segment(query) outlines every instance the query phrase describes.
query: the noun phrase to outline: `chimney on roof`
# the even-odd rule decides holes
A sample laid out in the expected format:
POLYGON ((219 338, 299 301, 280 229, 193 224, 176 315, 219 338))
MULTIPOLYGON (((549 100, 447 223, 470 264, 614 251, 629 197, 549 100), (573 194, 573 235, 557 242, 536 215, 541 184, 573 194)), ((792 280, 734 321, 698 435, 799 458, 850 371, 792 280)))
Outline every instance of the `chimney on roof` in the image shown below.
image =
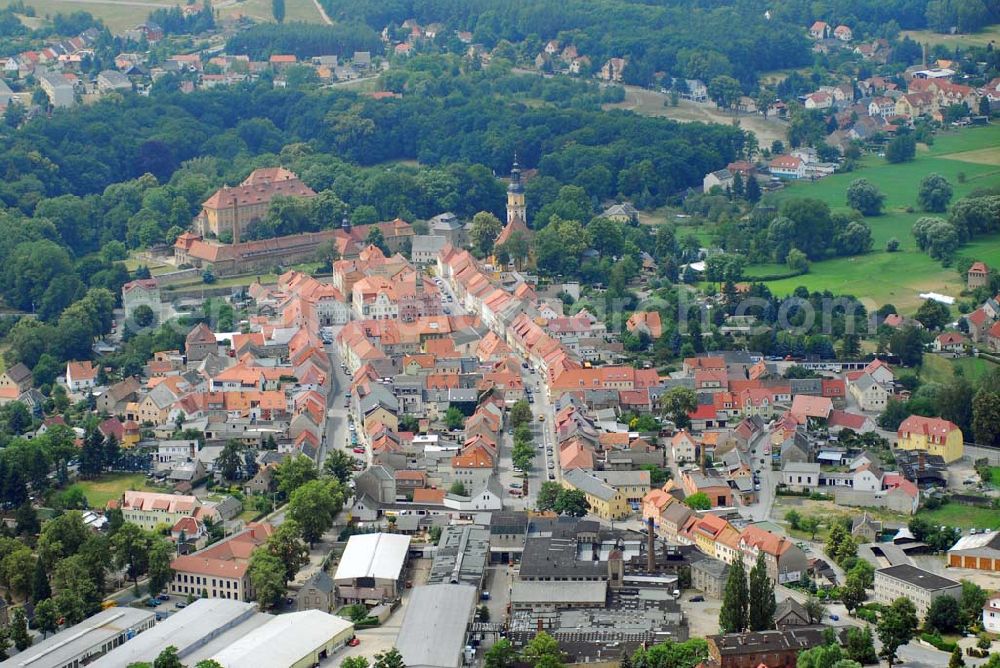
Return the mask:
POLYGON ((655 570, 655 545, 654 522, 653 516, 647 519, 647 570, 651 575, 655 570))
POLYGON ((704 442, 695 446, 698 448, 699 452, 700 470, 703 476, 705 473, 705 446, 704 442))
POLYGON ((233 216, 232 239, 233 245, 239 245, 240 241, 240 228, 238 208, 239 207, 238 200, 238 195, 233 200, 233 216))

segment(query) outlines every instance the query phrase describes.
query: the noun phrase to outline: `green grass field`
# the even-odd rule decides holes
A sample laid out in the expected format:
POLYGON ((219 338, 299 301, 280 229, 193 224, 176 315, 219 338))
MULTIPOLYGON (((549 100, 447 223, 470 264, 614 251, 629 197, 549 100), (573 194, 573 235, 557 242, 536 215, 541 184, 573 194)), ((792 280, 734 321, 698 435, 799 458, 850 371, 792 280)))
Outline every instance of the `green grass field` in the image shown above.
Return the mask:
POLYGON ((921 380, 925 382, 934 382, 943 383, 953 378, 957 369, 961 369, 964 376, 971 382, 975 382, 995 368, 997 365, 983 358, 969 357, 962 357, 954 359, 946 358, 936 354, 926 353, 923 357, 920 374, 921 380))
POLYGON ((900 37, 905 35, 922 44, 932 46, 940 44, 950 48, 961 47, 984 46, 992 42, 1000 42, 1000 25, 992 25, 977 33, 971 34, 948 35, 937 33, 927 30, 914 30, 902 31, 900 37))
MULTIPOLYGON (((866 158, 860 168, 851 173, 837 174, 814 182, 793 183, 774 196, 778 201, 791 197, 812 197, 825 201, 835 210, 847 210, 845 198, 848 185, 857 178, 869 179, 887 196, 884 215, 865 219, 871 225, 874 242, 873 250, 864 256, 840 258, 814 263, 807 275, 770 282, 771 290, 780 295, 789 293, 800 285, 816 291, 828 289, 837 294, 852 294, 860 299, 869 299, 874 307, 890 302, 905 311, 913 311, 921 303, 917 293, 930 290, 957 296, 962 288, 960 277, 954 269, 945 268, 917 249, 910 233, 913 223, 925 213, 915 210, 918 183, 927 173, 936 172, 946 177, 954 187, 954 201, 976 188, 1000 185, 1000 123, 988 127, 942 132, 932 146, 920 149, 915 160, 894 166, 875 156, 866 158), (891 237, 900 240, 900 252, 889 254, 883 249, 891 237), (964 182, 959 182, 959 173, 964 174, 964 182), (960 155, 975 150, 972 156, 960 155), (965 161, 969 156, 977 162, 965 161)), ((978 239, 958 250, 961 255, 1000 265, 1000 235, 978 239)))
POLYGON ((97 480, 76 482, 73 486, 81 489, 86 497, 91 508, 104 508, 109 500, 120 498, 125 490, 150 491, 163 491, 147 484, 145 475, 141 473, 134 474, 116 474, 103 476, 97 480))
MULTIPOLYGON (((147 19, 150 12, 158 8, 168 8, 177 4, 168 0, 25 0, 26 5, 35 8, 38 17, 50 17, 58 13, 68 14, 75 11, 85 11, 100 19, 115 33, 134 27, 147 19)), ((237 0, 233 2, 216 3, 219 17, 231 17, 246 16, 258 21, 272 21, 271 0, 237 0)), ((312 0, 286 0, 286 22, 300 21, 319 24, 322 20, 312 0)))
POLYGON ((926 519, 934 524, 965 528, 996 529, 1000 528, 1000 512, 990 508, 981 508, 954 503, 950 503, 932 511, 926 510, 920 510, 916 516, 926 519))

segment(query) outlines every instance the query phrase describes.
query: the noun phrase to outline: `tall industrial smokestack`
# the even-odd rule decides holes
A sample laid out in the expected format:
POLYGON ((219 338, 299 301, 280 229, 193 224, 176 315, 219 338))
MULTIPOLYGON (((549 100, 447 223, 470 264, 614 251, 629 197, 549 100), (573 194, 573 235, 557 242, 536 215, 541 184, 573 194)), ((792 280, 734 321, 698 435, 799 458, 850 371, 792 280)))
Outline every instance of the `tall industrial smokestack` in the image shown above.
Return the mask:
POLYGON ((647 520, 647 569, 649 573, 653 573, 655 570, 655 545, 654 522, 654 518, 650 517, 647 520))

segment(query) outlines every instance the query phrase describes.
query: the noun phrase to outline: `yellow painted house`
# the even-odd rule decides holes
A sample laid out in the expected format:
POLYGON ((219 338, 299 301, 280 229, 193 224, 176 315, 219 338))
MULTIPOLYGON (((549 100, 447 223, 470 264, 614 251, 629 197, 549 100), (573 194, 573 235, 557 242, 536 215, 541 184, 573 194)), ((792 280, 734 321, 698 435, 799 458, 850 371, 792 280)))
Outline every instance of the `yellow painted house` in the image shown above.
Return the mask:
POLYGON ((928 454, 942 457, 947 464, 963 457, 964 447, 963 434, 958 426, 947 420, 914 415, 909 417, 901 423, 897 431, 898 442, 897 447, 904 450, 924 451, 928 454))
POLYGON ((605 520, 619 520, 627 517, 633 512, 625 496, 622 492, 607 484, 585 469, 575 468, 564 473, 562 483, 565 488, 583 492, 590 507, 590 513, 595 515, 605 520))

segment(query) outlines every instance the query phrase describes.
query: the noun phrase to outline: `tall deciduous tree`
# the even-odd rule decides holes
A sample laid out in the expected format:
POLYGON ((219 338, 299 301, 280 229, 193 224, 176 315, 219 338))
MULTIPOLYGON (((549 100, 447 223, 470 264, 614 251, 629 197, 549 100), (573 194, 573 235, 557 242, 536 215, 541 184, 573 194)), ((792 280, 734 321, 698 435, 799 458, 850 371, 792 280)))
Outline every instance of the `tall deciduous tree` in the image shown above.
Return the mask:
POLYGON ((770 630, 774 625, 774 615, 776 607, 773 584, 768 574, 766 564, 763 553, 760 553, 749 577, 749 591, 748 622, 750 630, 755 631, 770 630))
POLYGON ((861 178, 853 181, 849 186, 847 192, 847 205, 867 216, 876 216, 881 214, 885 199, 885 195, 880 192, 876 186, 866 179, 861 178))
POLYGON ((745 565, 741 555, 736 562, 730 567, 727 582, 725 586, 722 604, 719 617, 720 630, 724 633, 736 633, 744 631, 748 628, 749 602, 749 595, 745 565))
POLYGON ((272 0, 272 13, 273 17, 277 23, 283 23, 286 13, 285 0, 272 0))
POLYGON ((251 555, 248 571, 257 599, 259 607, 263 611, 276 605, 284 594, 286 583, 285 576, 287 571, 281 561, 264 547, 258 547, 251 555))
POLYGON ((908 598, 898 598, 887 608, 882 612, 877 627, 878 635, 882 645, 881 657, 886 660, 891 668, 896 660, 896 653, 899 647, 909 642, 913 637, 918 625, 918 621, 914 604, 908 598))
POLYGON ((482 254, 486 255, 492 252, 494 243, 501 232, 503 227, 501 222, 493 213, 482 211, 475 214, 472 220, 469 232, 469 238, 472 243, 482 254))
POLYGON ((922 209, 929 212, 945 212, 953 194, 953 189, 950 183, 941 175, 934 172, 924 177, 919 184, 918 193, 918 202, 922 209))

